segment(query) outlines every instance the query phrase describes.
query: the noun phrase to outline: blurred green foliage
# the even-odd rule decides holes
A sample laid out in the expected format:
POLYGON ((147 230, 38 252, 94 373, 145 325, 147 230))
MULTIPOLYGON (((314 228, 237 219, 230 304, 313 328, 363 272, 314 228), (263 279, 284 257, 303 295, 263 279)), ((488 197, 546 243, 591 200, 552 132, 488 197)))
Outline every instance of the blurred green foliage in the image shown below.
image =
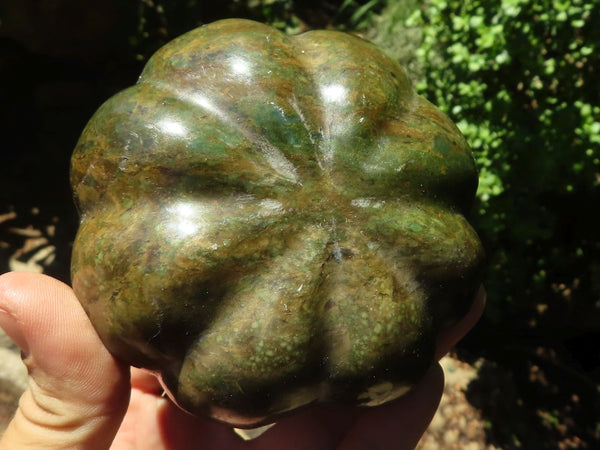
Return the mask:
POLYGON ((171 39, 202 24, 229 17, 245 18, 266 23, 289 34, 296 34, 311 28, 332 28, 352 31, 365 29, 386 4, 386 0, 227 0, 217 2, 208 2, 204 0, 137 0, 138 16, 138 24, 136 32, 131 34, 130 43, 140 61, 144 61, 159 47, 171 39))
POLYGON ((596 218, 600 207, 600 84, 598 80, 600 65, 600 2, 577 0, 429 0, 413 11, 404 26, 419 28, 423 39, 417 53, 422 75, 416 84, 419 92, 443 109, 458 124, 473 148, 480 170, 480 183, 475 223, 489 251, 489 266, 485 281, 489 291, 488 318, 519 327, 547 324, 552 330, 574 328, 600 330, 600 224, 596 218))
POLYGON ((403 0, 399 1, 388 1, 386 6, 382 9, 380 13, 371 15, 370 21, 362 32, 366 38, 384 49, 406 69, 413 82, 422 79, 423 74, 422 69, 423 65, 417 55, 422 41, 422 32, 420 27, 410 26, 408 20, 419 6, 420 0, 403 0))
POLYGON ((298 16, 293 12, 293 0, 224 0, 220 2, 207 2, 203 0, 137 0, 138 25, 136 32, 131 35, 130 44, 136 53, 137 59, 141 61, 146 59, 163 44, 181 34, 203 24, 228 17, 240 17, 268 23, 281 30, 290 33, 298 32, 301 28, 298 16))

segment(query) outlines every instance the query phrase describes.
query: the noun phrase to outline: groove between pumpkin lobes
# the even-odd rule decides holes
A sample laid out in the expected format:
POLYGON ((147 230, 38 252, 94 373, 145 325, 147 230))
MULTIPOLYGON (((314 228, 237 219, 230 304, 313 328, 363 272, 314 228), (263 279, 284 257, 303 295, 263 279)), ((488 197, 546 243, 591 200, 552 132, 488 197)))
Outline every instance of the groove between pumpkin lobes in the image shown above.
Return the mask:
POLYGON ((471 202, 478 182, 473 159, 457 128, 429 103, 413 94, 403 70, 371 44, 338 32, 311 32, 291 38, 259 23, 229 19, 196 29, 165 46, 150 60, 137 85, 108 100, 88 123, 73 155, 71 180, 82 218, 73 253, 73 287, 104 342, 113 353, 130 363, 159 371, 175 402, 195 414, 206 414, 238 426, 254 426, 274 420, 278 415, 313 402, 340 400, 361 405, 376 405, 401 395, 421 377, 432 361, 434 337, 442 327, 454 323, 467 308, 477 285, 477 268, 483 256, 479 240, 463 216, 471 202))

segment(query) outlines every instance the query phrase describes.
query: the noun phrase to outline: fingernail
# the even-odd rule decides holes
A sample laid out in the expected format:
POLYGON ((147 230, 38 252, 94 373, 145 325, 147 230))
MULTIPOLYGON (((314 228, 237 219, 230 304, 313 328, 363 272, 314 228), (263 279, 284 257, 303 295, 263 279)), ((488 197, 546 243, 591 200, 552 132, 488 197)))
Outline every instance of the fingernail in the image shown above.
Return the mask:
POLYGON ((4 331, 18 347, 22 350, 22 354, 28 355, 29 349, 26 341, 22 333, 19 325, 16 318, 8 311, 0 307, 0 326, 4 331))

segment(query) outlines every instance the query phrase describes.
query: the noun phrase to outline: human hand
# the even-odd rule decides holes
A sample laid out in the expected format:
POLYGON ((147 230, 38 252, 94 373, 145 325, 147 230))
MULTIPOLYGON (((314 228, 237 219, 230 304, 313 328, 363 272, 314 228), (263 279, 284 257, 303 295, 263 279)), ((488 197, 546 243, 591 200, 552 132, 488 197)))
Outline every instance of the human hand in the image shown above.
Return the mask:
MULTIPOLYGON (((435 413, 443 390, 443 373, 438 363, 434 364, 419 384, 409 393, 396 401, 376 408, 350 410, 332 405, 311 407, 282 419, 271 429, 255 440, 244 442, 228 426, 209 419, 190 416, 179 409, 167 398, 161 396, 162 388, 154 376, 144 371, 127 366, 114 358, 104 347, 72 291, 67 285, 44 275, 12 272, 0 276, 0 325, 23 351, 23 360, 29 372, 29 382, 14 418, 0 441, 0 450, 16 450, 46 448, 59 449, 238 449, 331 449, 350 450, 382 448, 413 449, 435 413)), ((475 325, 483 310, 485 294, 481 288, 471 310, 460 323, 443 333, 438 340, 437 354, 438 360, 475 325)))

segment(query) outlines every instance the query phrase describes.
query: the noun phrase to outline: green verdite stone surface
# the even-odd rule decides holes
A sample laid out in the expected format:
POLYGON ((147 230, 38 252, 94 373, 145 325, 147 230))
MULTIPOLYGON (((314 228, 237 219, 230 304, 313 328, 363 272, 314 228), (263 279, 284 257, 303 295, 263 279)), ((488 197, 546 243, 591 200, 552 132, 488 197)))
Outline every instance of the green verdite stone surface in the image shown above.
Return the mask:
POLYGON ((149 61, 137 84, 109 99, 89 121, 73 154, 71 180, 82 221, 73 249, 73 287, 103 341, 114 354, 133 365, 159 371, 174 401, 194 414, 205 414, 238 426, 255 426, 310 403, 332 401, 371 406, 393 400, 414 385, 432 363, 435 336, 441 329, 456 322, 468 308, 478 284, 477 275, 482 256, 481 244, 465 218, 477 186, 476 168, 470 150, 455 125, 434 106, 414 93, 403 69, 369 42, 336 31, 312 31, 292 38, 258 22, 224 20, 190 31, 159 50, 149 61))

